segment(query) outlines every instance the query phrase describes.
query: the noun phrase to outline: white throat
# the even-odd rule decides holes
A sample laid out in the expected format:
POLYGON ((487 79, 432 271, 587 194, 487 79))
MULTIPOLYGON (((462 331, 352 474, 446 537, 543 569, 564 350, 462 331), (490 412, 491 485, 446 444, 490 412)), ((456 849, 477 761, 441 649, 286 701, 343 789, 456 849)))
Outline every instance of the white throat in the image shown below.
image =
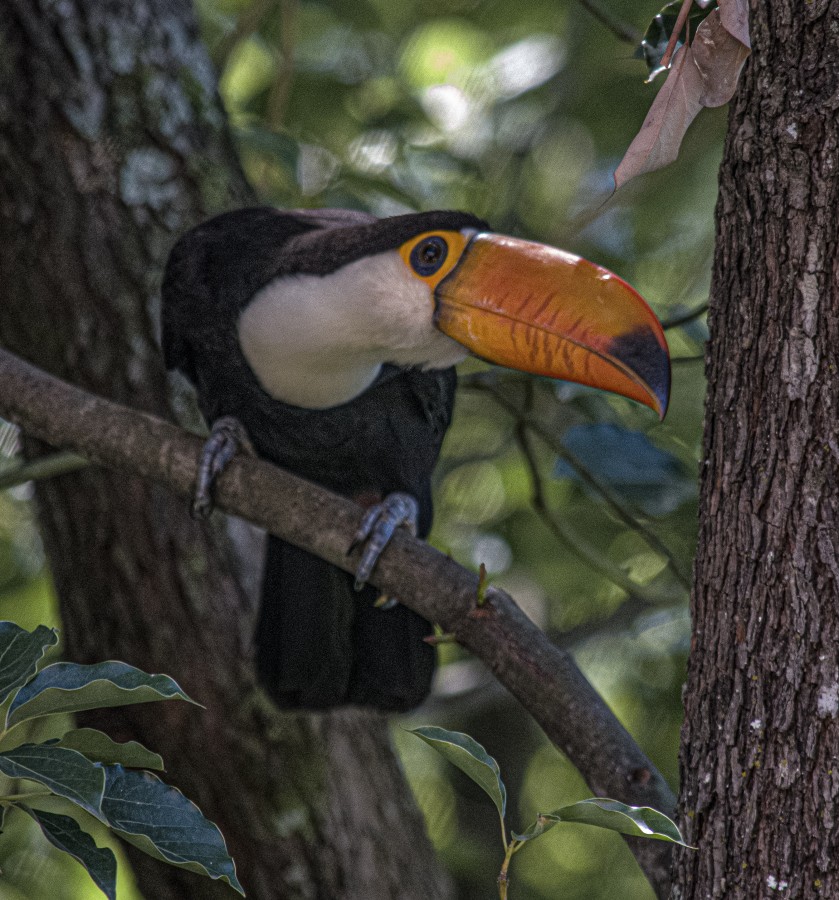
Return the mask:
POLYGON ((433 325, 433 300, 429 287, 411 274, 396 250, 354 261, 326 276, 302 275, 276 278, 256 293, 239 318, 238 333, 241 350, 263 389, 274 398, 293 405, 309 408, 329 408, 352 400, 372 384, 384 363, 442 369, 465 359, 468 351, 433 325))

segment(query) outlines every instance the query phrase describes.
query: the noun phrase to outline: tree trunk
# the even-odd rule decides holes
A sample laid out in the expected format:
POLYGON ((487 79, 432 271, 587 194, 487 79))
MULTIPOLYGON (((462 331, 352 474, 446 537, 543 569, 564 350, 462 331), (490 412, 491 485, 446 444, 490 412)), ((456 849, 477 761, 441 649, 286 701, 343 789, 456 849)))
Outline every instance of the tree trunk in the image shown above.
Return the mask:
POLYGON ((682 749, 682 820, 689 841, 700 849, 678 853, 674 898, 694 898, 839 897, 839 767, 839 364, 839 167, 839 2, 823 0, 805 4, 774 0, 752 4, 752 55, 733 106, 721 172, 716 255, 711 293, 705 445, 693 611, 695 631, 690 659, 682 749))
MULTIPOLYGON (((95 721, 117 739, 136 738, 163 755, 171 782, 180 787, 224 833, 250 898, 423 898, 448 896, 422 822, 390 747, 386 722, 378 715, 347 711, 318 717, 281 715, 256 686, 250 664, 254 606, 240 584, 230 542, 220 528, 191 522, 185 504, 143 481, 92 469, 38 486, 41 523, 61 604, 65 654, 81 663, 119 658, 147 670, 171 673, 206 710, 173 703, 108 712, 95 721)), ((0 341, 11 350, 92 391, 159 414, 170 414, 165 375, 156 341, 160 271, 175 236, 205 216, 251 199, 226 132, 212 69, 199 42, 187 0, 5 0, 0 9, 0 341)), ((154 899, 223 896, 228 889, 132 853, 142 891, 154 899)))

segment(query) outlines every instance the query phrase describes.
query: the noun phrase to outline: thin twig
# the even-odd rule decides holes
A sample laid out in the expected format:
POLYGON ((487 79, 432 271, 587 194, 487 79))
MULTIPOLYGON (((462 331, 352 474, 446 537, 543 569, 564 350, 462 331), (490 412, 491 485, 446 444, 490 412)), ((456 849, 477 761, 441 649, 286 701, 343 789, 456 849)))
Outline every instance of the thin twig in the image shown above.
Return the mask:
POLYGON ((618 39, 626 43, 636 46, 640 44, 644 35, 632 26, 618 20, 596 0, 577 0, 581 5, 602 24, 606 26, 618 39))
POLYGON ((534 509, 556 538, 568 547, 583 561, 593 569, 631 596, 640 598, 651 607, 673 599, 668 595, 663 595, 656 591, 634 581, 614 562, 582 539, 564 520, 553 513, 546 500, 543 483, 536 458, 530 443, 527 426, 522 420, 516 424, 516 436, 531 477, 532 493, 531 501, 534 509))
MULTIPOLYGON (((621 521, 641 536, 649 546, 663 557, 675 577, 685 589, 690 589, 690 578, 682 569, 672 551, 643 523, 624 506, 611 489, 594 476, 579 459, 562 445, 561 441, 539 422, 531 418, 522 417, 522 412, 499 390, 476 379, 468 385, 488 392, 499 405, 515 418, 518 424, 522 424, 547 444, 551 449, 572 466, 584 482, 603 499, 621 521)), ((579 549, 586 553, 584 560, 598 568, 604 557, 591 547, 585 549, 587 545, 575 536, 579 549), (594 560, 600 561, 595 565, 594 560)), ((619 573, 624 584, 627 578, 621 570, 610 564, 609 568, 619 573)), ((571 533, 564 523, 553 522, 567 534, 571 533)), ((639 586, 645 595, 649 597, 649 592, 639 586)), ((564 537, 564 543, 570 543, 564 537)))
POLYGON ((293 81, 299 0, 281 0, 280 8, 281 26, 280 45, 281 59, 275 79, 271 89, 268 102, 267 119, 273 129, 279 129, 282 125, 293 81))
POLYGON ((670 360, 673 365, 681 364, 699 362, 704 361, 705 357, 703 353, 699 355, 680 357, 675 357, 670 360))
POLYGON ((693 1, 694 0, 684 0, 664 53, 661 59, 658 71, 669 67, 679 37, 687 21, 693 1))
MULTIPOLYGON (((503 688, 476 659, 470 663, 476 673, 480 668, 481 676, 475 674, 473 684, 460 690, 453 688, 449 680, 448 666, 441 671, 439 680, 443 690, 432 695, 424 704, 423 710, 436 719, 443 717, 454 724, 467 712, 479 717, 505 693, 503 688)), ((644 600, 636 597, 627 597, 609 614, 602 618, 594 618, 565 630, 549 629, 545 631, 555 646, 567 650, 575 650, 588 641, 611 635, 622 635, 635 628, 638 618, 652 614, 685 612, 683 604, 650 607, 644 600)), ((469 665, 465 660, 460 666, 469 665)))
POLYGON ((546 430, 539 423, 528 420, 527 426, 541 438, 563 459, 575 470, 585 484, 599 494, 620 520, 643 538, 648 545, 665 559, 674 576, 686 589, 690 589, 690 578, 682 569, 673 553, 662 540, 623 504, 609 487, 601 482, 582 462, 577 456, 569 451, 546 430))

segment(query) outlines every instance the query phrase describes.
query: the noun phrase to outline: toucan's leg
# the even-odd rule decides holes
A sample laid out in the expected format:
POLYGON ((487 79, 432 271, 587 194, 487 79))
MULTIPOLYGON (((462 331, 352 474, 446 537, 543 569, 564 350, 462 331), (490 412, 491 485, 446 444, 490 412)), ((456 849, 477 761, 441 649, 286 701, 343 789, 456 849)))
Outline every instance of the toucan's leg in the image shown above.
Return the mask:
POLYGON ((254 452, 250 440, 242 423, 233 416, 224 416, 214 421, 211 432, 204 445, 200 457, 191 511, 194 518, 207 518, 213 509, 212 489, 215 481, 236 453, 241 450, 252 456, 254 452))
POLYGON ((366 513, 353 540, 348 553, 361 543, 366 543, 361 560, 356 571, 355 588, 360 591, 367 582, 378 559, 398 526, 406 527, 413 536, 417 534, 419 508, 416 499, 407 493, 395 492, 386 496, 382 502, 371 507, 366 513))

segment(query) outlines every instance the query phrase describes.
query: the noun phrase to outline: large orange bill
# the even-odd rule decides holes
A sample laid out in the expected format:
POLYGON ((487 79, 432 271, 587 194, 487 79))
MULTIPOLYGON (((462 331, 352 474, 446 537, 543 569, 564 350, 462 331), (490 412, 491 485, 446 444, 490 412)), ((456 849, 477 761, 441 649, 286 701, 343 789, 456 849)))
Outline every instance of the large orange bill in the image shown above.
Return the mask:
POLYGON ((668 406, 670 383, 670 359, 660 321, 637 292, 612 273, 581 258, 543 245, 488 233, 476 234, 455 268, 436 288, 436 323, 440 330, 486 361, 514 369, 588 385, 625 396, 653 408, 662 419, 668 406))

